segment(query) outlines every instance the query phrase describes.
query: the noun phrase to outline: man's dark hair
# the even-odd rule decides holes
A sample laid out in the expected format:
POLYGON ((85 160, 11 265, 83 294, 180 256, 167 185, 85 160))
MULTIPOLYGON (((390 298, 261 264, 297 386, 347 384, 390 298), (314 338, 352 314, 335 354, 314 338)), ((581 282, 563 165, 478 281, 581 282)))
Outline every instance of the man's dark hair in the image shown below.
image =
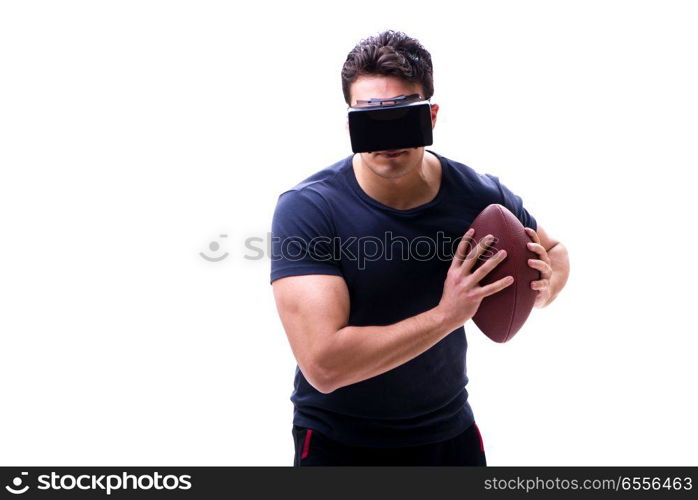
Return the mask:
POLYGON ((343 94, 347 104, 351 106, 350 86, 360 75, 379 75, 399 77, 407 82, 421 84, 424 94, 424 99, 430 99, 433 94, 433 69, 430 53, 416 40, 399 31, 388 30, 361 40, 348 54, 341 72, 343 94))

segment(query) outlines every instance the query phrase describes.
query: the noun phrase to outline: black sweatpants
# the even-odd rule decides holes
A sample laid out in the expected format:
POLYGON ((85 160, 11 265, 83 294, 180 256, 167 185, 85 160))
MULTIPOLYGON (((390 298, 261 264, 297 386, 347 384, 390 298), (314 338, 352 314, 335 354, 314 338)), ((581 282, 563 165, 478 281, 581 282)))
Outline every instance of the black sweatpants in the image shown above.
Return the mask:
POLYGON ((486 466, 486 458, 482 438, 475 422, 462 433, 445 441, 414 446, 390 448, 350 446, 333 440, 315 430, 293 425, 292 433, 295 447, 294 466, 406 466, 412 465, 417 466, 486 466))

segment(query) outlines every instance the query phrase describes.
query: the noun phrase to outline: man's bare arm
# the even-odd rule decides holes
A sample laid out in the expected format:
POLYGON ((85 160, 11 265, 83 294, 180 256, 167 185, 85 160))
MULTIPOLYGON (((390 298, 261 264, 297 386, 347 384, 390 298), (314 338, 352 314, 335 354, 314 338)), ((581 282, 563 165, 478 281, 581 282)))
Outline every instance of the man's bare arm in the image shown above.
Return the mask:
POLYGON ((474 262, 484 251, 489 242, 485 238, 466 255, 466 249, 472 233, 468 231, 459 245, 444 282, 444 292, 438 305, 424 312, 387 326, 347 326, 349 311, 349 294, 344 278, 332 275, 313 275, 291 276, 279 279, 273 283, 274 295, 281 320, 300 368, 309 383, 322 393, 329 393, 337 389, 381 374, 407 362, 430 348, 473 316, 483 298, 499 291, 512 283, 504 278, 483 288, 477 283, 504 258, 505 254, 493 257, 475 271, 471 272, 474 262))

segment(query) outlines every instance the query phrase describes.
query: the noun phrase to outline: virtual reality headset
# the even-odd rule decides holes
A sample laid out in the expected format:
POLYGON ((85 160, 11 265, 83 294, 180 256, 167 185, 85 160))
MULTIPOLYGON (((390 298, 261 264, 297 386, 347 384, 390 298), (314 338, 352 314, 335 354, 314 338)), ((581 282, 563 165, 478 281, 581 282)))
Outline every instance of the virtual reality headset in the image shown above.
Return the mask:
POLYGON ((373 98, 369 100, 358 100, 357 104, 365 103, 365 106, 349 107, 348 116, 349 129, 352 149, 354 153, 380 151, 426 146, 433 145, 431 113, 431 105, 429 101, 425 101, 418 93, 409 95, 401 95, 391 98, 373 98))

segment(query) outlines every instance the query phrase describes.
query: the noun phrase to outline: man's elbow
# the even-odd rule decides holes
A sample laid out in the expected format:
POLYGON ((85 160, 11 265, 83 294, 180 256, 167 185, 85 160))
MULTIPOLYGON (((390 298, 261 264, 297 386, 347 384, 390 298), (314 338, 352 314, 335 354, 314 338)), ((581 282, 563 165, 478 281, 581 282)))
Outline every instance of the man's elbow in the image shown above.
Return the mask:
POLYGON ((329 394, 333 392, 344 385, 341 380, 338 360, 337 356, 341 355, 342 349, 338 346, 336 342, 329 342, 330 339, 336 339, 336 332, 325 334, 321 340, 319 339, 309 348, 303 353, 302 360, 305 363, 300 367, 306 379, 310 385, 323 394, 329 394))
POLYGON ((324 394, 329 394, 338 388, 336 384, 336 378, 332 372, 318 362, 311 362, 307 374, 306 379, 315 389, 324 394))
POLYGON ((330 358, 325 351, 319 351, 313 353, 306 358, 305 363, 306 370, 303 372, 307 380, 315 389, 324 394, 328 394, 339 388, 337 372, 330 358))

